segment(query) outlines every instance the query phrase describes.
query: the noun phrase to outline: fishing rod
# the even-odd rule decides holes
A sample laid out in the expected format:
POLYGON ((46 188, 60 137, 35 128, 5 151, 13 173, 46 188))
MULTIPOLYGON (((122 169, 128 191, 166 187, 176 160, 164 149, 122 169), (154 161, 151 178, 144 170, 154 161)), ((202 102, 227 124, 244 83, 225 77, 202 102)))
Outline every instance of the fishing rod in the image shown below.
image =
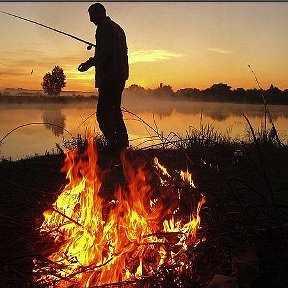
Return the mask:
POLYGON ((87 50, 91 50, 93 48, 91 47, 96 47, 96 45, 92 43, 91 43, 73 35, 59 30, 48 26, 37 22, 20 16, 10 13, 4 11, 0 11, 2 13, 19 19, 35 24, 51 30, 55 32, 59 33, 72 38, 76 40, 84 43, 88 45, 87 48, 87 50))

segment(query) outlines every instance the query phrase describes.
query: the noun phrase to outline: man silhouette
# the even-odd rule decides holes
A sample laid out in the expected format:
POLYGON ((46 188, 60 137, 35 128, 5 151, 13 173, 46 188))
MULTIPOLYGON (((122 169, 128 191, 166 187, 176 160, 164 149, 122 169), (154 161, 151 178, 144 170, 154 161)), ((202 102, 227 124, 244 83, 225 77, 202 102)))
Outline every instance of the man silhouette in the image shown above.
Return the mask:
POLYGON ((104 6, 98 2, 89 7, 88 12, 90 17, 90 21, 97 26, 96 33, 96 42, 95 55, 79 65, 78 69, 81 73, 87 71, 90 67, 95 66, 95 87, 98 88, 99 95, 96 115, 99 126, 107 142, 107 150, 112 153, 117 153, 129 146, 128 136, 121 109, 121 101, 122 93, 129 75, 128 57, 127 53, 128 51, 125 33, 119 25, 106 16, 106 10, 104 6))

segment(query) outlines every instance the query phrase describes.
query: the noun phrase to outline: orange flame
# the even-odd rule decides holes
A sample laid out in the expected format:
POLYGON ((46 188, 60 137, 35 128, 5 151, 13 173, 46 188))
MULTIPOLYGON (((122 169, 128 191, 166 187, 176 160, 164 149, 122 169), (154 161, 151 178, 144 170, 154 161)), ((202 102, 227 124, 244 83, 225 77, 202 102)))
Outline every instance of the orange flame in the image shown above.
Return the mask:
MULTIPOLYGON (((97 165, 97 152, 93 143, 93 137, 88 137, 88 149, 80 155, 75 151, 67 151, 63 171, 67 173, 67 177, 69 181, 51 209, 44 212, 44 221, 41 227, 42 232, 49 232, 53 237, 56 249, 49 257, 51 261, 59 263, 63 268, 60 272, 62 279, 58 281, 57 287, 69 287, 73 282, 82 287, 88 287, 94 285, 100 285, 138 279, 144 276, 152 276, 162 264, 177 261, 176 254, 165 248, 169 239, 168 235, 178 235, 172 240, 174 247, 179 247, 178 251, 187 249, 190 244, 196 244, 196 231, 200 224, 199 212, 205 200, 203 194, 195 212, 191 213, 190 221, 184 223, 183 219, 177 220, 173 215, 169 218, 163 216, 163 205, 156 201, 151 201, 152 189, 147 179, 147 171, 142 167, 134 167, 123 155, 122 159, 124 175, 127 183, 124 187, 118 187, 115 192, 115 201, 111 203, 107 216, 107 204, 98 193, 101 185, 102 171, 97 165)), ((181 172, 182 178, 191 188, 195 188, 190 172, 181 172)), ((165 168, 155 159, 153 164, 159 168, 166 177, 171 177, 165 168)), ((40 278, 50 280, 54 278, 53 274, 40 278)))

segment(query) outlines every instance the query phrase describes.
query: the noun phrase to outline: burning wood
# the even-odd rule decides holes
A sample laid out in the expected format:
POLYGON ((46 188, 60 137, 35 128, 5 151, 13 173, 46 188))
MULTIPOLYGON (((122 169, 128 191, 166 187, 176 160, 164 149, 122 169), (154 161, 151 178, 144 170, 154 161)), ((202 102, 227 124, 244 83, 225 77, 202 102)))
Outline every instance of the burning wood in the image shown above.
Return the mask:
POLYGON ((51 209, 44 212, 44 221, 41 226, 41 234, 48 234, 53 241, 54 247, 48 252, 46 261, 35 260, 34 272, 38 276, 37 283, 55 287, 93 287, 119 283, 128 286, 135 282, 150 278, 161 274, 163 269, 174 269, 179 273, 183 272, 189 263, 185 254, 188 248, 196 245, 199 240, 195 235, 200 224, 199 212, 205 200, 204 196, 198 192, 188 171, 184 172, 169 174, 166 168, 159 163, 158 159, 154 159, 154 171, 149 170, 145 164, 133 163, 124 153, 121 158, 126 185, 119 185, 115 190, 114 199, 108 203, 98 194, 103 178, 103 172, 97 164, 98 157, 92 137, 88 137, 88 148, 82 153, 76 150, 67 150, 64 168, 69 181, 51 209))

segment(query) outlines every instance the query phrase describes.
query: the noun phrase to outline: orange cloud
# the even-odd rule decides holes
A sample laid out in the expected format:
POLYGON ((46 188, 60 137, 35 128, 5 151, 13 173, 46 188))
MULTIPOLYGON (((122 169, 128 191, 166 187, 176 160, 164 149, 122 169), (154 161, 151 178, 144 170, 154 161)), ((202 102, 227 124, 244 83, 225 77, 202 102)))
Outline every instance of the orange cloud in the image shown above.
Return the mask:
POLYGON ((233 52, 234 51, 228 50, 227 50, 216 48, 207 48, 208 51, 214 52, 222 54, 232 54, 233 52))
POLYGON ((142 62, 153 62, 167 60, 174 58, 178 58, 183 56, 184 55, 180 54, 174 52, 163 50, 156 49, 154 50, 144 50, 134 51, 130 53, 129 54, 129 63, 132 64, 142 62))

